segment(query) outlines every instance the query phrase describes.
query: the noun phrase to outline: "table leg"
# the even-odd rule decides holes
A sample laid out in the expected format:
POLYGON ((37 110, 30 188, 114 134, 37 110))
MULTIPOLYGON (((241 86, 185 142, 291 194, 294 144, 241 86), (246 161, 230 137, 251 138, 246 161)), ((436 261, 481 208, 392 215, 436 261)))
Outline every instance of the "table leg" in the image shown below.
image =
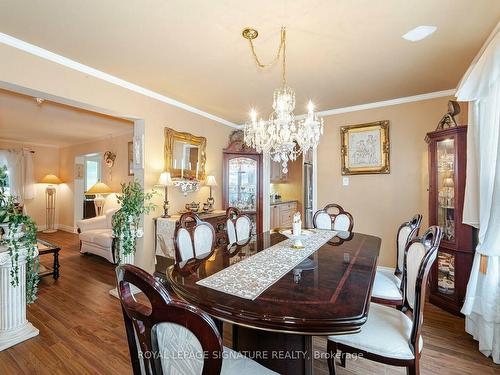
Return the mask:
POLYGON ((59 258, 59 253, 60 252, 56 251, 54 253, 53 271, 53 276, 54 280, 57 280, 59 277, 59 261, 58 256, 59 258))
POLYGON ((294 375, 309 375, 313 373, 313 365, 312 336, 307 336, 257 330, 239 326, 234 332, 237 344, 235 349, 268 368, 281 374, 294 375))

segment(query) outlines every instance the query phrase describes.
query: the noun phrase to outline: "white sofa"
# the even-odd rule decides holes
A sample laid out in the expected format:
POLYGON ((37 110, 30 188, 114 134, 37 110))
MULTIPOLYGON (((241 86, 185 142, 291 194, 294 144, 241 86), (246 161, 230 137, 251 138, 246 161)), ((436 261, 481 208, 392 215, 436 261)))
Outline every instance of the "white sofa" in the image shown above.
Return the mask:
POLYGON ((112 215, 119 210, 117 208, 106 210, 105 215, 78 221, 77 224, 80 242, 80 253, 91 253, 103 257, 112 263, 116 263, 114 257, 112 228, 112 215))

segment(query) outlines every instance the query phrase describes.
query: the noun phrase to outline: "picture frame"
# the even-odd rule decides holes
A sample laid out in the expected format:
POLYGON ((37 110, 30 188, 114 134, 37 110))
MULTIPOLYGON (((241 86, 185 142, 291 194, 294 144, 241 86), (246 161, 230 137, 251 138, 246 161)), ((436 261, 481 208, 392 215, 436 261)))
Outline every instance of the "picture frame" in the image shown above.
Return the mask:
POLYGON ((131 141, 129 142, 128 143, 128 176, 134 176, 134 170, 133 151, 133 142, 131 141))
POLYGON ((389 127, 389 120, 373 122, 355 125, 344 126, 340 128, 341 138, 341 171, 342 175, 372 174, 390 174, 390 150, 389 127))
POLYGON ((84 177, 84 164, 80 163, 76 163, 78 164, 75 164, 75 179, 83 179, 84 177))

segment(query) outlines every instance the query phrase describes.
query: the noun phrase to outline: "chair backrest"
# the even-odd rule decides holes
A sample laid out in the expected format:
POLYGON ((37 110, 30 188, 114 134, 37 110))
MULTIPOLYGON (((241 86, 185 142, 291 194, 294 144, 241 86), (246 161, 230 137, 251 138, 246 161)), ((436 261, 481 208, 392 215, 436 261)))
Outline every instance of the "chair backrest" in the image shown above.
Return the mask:
POLYGON ((112 221, 113 215, 121 208, 117 207, 119 208, 113 208, 109 209, 105 212, 106 222, 106 228, 111 229, 112 229, 112 221))
POLYGON ((200 219, 197 215, 191 212, 188 212, 181 215, 181 216, 174 232, 174 244, 176 261, 177 263, 186 261, 190 259, 196 258, 198 259, 205 258, 211 255, 215 247, 215 231, 213 227, 210 223, 202 221, 200 219))
POLYGON ((252 227, 252 223, 249 217, 241 214, 241 213, 237 208, 233 207, 229 207, 226 211, 226 224, 228 240, 228 244, 233 244, 238 242, 243 241, 251 237, 252 227))
POLYGON ((222 365, 222 339, 212 319, 200 309, 182 302, 172 300, 166 288, 147 272, 133 265, 127 264, 116 267, 118 293, 122 308, 134 375, 193 374, 211 375, 220 373, 222 365), (149 301, 150 306, 139 302, 132 296, 130 283, 141 290, 149 301), (184 359, 178 353, 188 353, 184 359))
POLYGON ((397 274, 401 274, 403 271, 405 250, 409 242, 418 235, 422 219, 422 215, 416 213, 411 220, 402 224, 401 225, 398 230, 396 239, 397 249, 397 262, 395 272, 397 274))
POLYGON ((336 204, 327 204, 322 210, 318 210, 314 215, 313 220, 313 224, 315 228, 322 229, 331 230, 352 232, 354 220, 351 214, 343 209, 340 205, 336 204), (333 209, 337 211, 335 213, 329 212, 333 209))
POLYGON ((423 320, 423 310, 425 303, 425 297, 429 272, 437 256, 438 249, 442 238, 442 231, 440 227, 436 226, 432 226, 427 229, 423 235, 412 240, 406 247, 405 254, 403 277, 404 298, 403 311, 411 310, 413 313, 413 321, 412 332, 410 338, 410 344, 414 352, 418 352, 418 343, 420 335, 420 331, 423 320))

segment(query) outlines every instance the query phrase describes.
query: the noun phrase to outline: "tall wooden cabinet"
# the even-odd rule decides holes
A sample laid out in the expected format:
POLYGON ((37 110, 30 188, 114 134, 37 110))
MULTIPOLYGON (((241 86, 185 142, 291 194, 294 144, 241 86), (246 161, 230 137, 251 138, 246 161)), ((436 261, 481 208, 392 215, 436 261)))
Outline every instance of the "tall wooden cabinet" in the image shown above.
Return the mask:
POLYGON ((263 204, 262 199, 262 155, 249 148, 240 140, 234 140, 223 152, 223 196, 224 208, 233 207, 237 208, 249 217, 254 223, 254 232, 261 233, 262 231, 263 204))
POLYGON ((466 152, 467 126, 457 126, 428 133, 426 139, 429 149, 429 225, 439 225, 443 230, 444 235, 438 252, 438 256, 430 276, 431 292, 429 297, 430 302, 454 314, 459 314, 465 298, 466 288, 471 269, 475 245, 473 238, 473 228, 462 223, 466 172, 466 152))

